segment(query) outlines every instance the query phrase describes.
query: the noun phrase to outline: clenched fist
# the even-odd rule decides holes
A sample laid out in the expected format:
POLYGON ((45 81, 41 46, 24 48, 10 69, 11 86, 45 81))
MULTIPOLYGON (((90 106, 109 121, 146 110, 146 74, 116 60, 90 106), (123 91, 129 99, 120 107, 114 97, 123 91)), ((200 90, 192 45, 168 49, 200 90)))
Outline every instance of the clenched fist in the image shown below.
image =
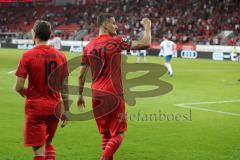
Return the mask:
POLYGON ((151 26, 151 20, 148 18, 144 18, 141 20, 141 24, 144 26, 147 26, 145 25, 150 26, 151 26))

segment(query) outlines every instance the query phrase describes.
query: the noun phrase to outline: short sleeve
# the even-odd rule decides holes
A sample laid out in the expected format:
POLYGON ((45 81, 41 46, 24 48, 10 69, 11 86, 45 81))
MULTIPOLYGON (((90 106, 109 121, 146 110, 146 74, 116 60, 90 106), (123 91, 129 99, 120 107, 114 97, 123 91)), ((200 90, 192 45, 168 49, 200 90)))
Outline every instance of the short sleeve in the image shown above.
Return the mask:
POLYGON ((163 42, 161 42, 160 47, 163 47, 164 46, 163 42))
POLYGON ((84 48, 83 55, 81 58, 81 66, 87 66, 85 67, 89 66, 89 59, 87 55, 87 50, 85 49, 84 48))
POLYGON ((29 71, 29 66, 27 61, 28 61, 26 56, 23 54, 19 62, 17 70, 15 75, 19 77, 26 78, 29 71))
POLYGON ((129 51, 131 47, 132 43, 132 40, 128 37, 123 37, 120 36, 116 37, 116 40, 119 45, 119 49, 122 51, 123 50, 128 50, 129 51))

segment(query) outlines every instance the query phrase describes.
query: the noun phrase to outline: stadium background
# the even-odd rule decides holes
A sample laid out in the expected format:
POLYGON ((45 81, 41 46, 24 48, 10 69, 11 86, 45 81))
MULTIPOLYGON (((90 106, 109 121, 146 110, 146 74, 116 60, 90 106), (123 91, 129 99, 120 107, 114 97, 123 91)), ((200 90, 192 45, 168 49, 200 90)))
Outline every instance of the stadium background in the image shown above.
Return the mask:
MULTIPOLYGON (((30 30, 36 18, 50 21, 54 27, 54 33, 62 37, 65 52, 69 60, 80 55, 69 53, 70 47, 83 47, 78 43, 86 42, 92 39, 98 32, 95 23, 97 15, 101 12, 109 12, 114 14, 118 22, 120 35, 128 35, 137 40, 141 35, 141 27, 139 23, 142 17, 151 17, 153 41, 149 55, 159 55, 159 46, 163 33, 168 33, 169 38, 178 43, 178 58, 174 59, 172 63, 175 73, 173 79, 164 74, 160 79, 169 83, 173 86, 173 90, 165 95, 148 98, 137 98, 135 107, 127 107, 129 118, 129 130, 126 135, 126 139, 117 155, 116 159, 122 160, 137 159, 141 160, 146 159, 152 160, 161 159, 170 160, 174 159, 181 160, 185 159, 204 160, 208 159, 215 160, 225 159, 236 160, 240 158, 239 132, 240 113, 239 102, 239 69, 238 56, 240 52, 240 20, 239 15, 240 4, 238 0, 205 0, 201 1, 191 0, 122 0, 118 1, 110 0, 56 0, 52 1, 46 0, 20 0, 16 2, 12 0, 0 0, 0 42, 1 46, 0 53, 0 115, 0 143, 0 159, 7 160, 25 160, 31 158, 31 150, 22 147, 22 136, 24 105, 24 100, 15 93, 13 88, 15 81, 14 73, 20 56, 22 52, 32 46, 30 30), (160 113, 166 116, 152 120, 150 115, 160 113), (176 115, 191 117, 176 120, 176 115)), ((97 159, 100 155, 100 137, 97 132, 94 120, 80 122, 70 122, 66 129, 59 129, 54 141, 57 151, 57 158, 61 160, 97 159)), ((130 86, 134 86, 128 79, 144 76, 148 71, 148 64, 138 64, 137 68, 147 68, 144 70, 128 73, 126 81, 130 86)), ((130 91, 147 91, 156 87, 150 83, 153 77, 146 77, 143 83, 147 82, 151 84, 131 87, 130 91)), ((155 74, 160 74, 160 65, 164 63, 163 58, 148 56, 148 63, 158 64, 159 68, 152 69, 155 74)), ((77 86, 78 72, 77 68, 70 75, 70 83, 77 86)), ((127 60, 131 64, 135 64, 136 57, 129 55, 127 60)), ((92 109, 90 97, 86 97, 87 105, 87 111, 92 109)), ((76 105, 72 104, 72 112, 77 113, 76 105)), ((76 102, 76 96, 71 96, 72 100, 76 102)))

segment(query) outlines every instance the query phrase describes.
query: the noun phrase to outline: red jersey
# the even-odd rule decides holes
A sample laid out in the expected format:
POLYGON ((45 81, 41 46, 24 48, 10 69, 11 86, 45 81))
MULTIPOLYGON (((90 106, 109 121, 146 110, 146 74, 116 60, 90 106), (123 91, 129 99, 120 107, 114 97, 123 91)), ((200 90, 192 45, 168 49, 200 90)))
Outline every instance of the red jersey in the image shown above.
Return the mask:
POLYGON ((24 53, 21 58, 17 69, 16 76, 24 78, 28 77, 28 86, 26 98, 26 105, 25 110, 26 114, 34 114, 43 115, 54 114, 56 106, 61 103, 60 90, 59 86, 53 86, 56 85, 60 85, 65 77, 68 76, 68 72, 65 55, 50 46, 44 45, 39 45, 24 53), (53 75, 51 74, 55 71, 53 75), (49 79, 51 75, 51 80, 49 79), (51 83, 51 86, 48 84, 51 83))
POLYGON ((84 50, 84 54, 82 58, 82 65, 90 66, 92 74, 92 85, 93 95, 95 90, 106 91, 111 93, 115 95, 123 95, 122 79, 121 72, 121 51, 124 50, 130 50, 131 45, 131 41, 129 39, 120 37, 113 37, 109 35, 100 35, 92 40, 85 48, 84 50))

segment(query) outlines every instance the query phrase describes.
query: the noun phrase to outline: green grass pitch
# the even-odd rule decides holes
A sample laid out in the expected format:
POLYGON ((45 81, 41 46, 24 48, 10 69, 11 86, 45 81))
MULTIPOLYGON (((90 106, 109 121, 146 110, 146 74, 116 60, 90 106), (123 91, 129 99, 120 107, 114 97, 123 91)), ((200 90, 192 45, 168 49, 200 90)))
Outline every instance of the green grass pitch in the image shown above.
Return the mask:
MULTIPOLYGON (((171 62, 175 73, 173 79, 166 74, 159 79, 169 83, 173 86, 173 90, 165 95, 147 98, 137 98, 135 106, 127 107, 128 116, 128 130, 125 135, 125 139, 120 149, 115 156, 116 160, 131 160, 135 159, 140 160, 240 160, 240 81, 240 66, 238 62, 205 60, 201 59, 193 60, 176 58, 171 62), (166 115, 186 115, 179 120, 168 119, 151 119, 150 115, 158 114, 160 112, 166 115), (140 119, 135 117, 140 113, 140 119)), ((32 152, 30 148, 23 148, 24 99, 19 96, 14 90, 15 78, 14 71, 17 66, 19 57, 23 51, 11 49, 0 49, 0 120, 0 160, 30 160, 32 157, 32 152)), ((80 122, 71 122, 63 129, 59 128, 53 142, 55 146, 58 160, 96 160, 100 159, 101 153, 101 139, 96 127, 94 120, 80 122)), ((78 68, 70 74, 70 83, 76 85, 78 78, 78 68)), ((147 57, 149 62, 159 64, 164 64, 163 58, 157 57, 147 57)), ((71 96, 75 103, 71 106, 72 112, 78 113, 76 105, 76 96, 71 96)), ((140 86, 133 89, 144 91, 155 86, 140 86)), ((86 98, 86 110, 91 110, 91 102, 90 98, 86 98)), ((133 56, 128 56, 128 62, 134 64, 137 58, 133 56)), ((136 77, 142 75, 142 72, 137 72, 126 75, 136 77)), ((65 53, 69 59, 77 56, 77 54, 65 53)), ((147 69, 149 64, 138 64, 143 66, 147 69)), ((157 75, 160 71, 157 67, 154 71, 157 75)))

